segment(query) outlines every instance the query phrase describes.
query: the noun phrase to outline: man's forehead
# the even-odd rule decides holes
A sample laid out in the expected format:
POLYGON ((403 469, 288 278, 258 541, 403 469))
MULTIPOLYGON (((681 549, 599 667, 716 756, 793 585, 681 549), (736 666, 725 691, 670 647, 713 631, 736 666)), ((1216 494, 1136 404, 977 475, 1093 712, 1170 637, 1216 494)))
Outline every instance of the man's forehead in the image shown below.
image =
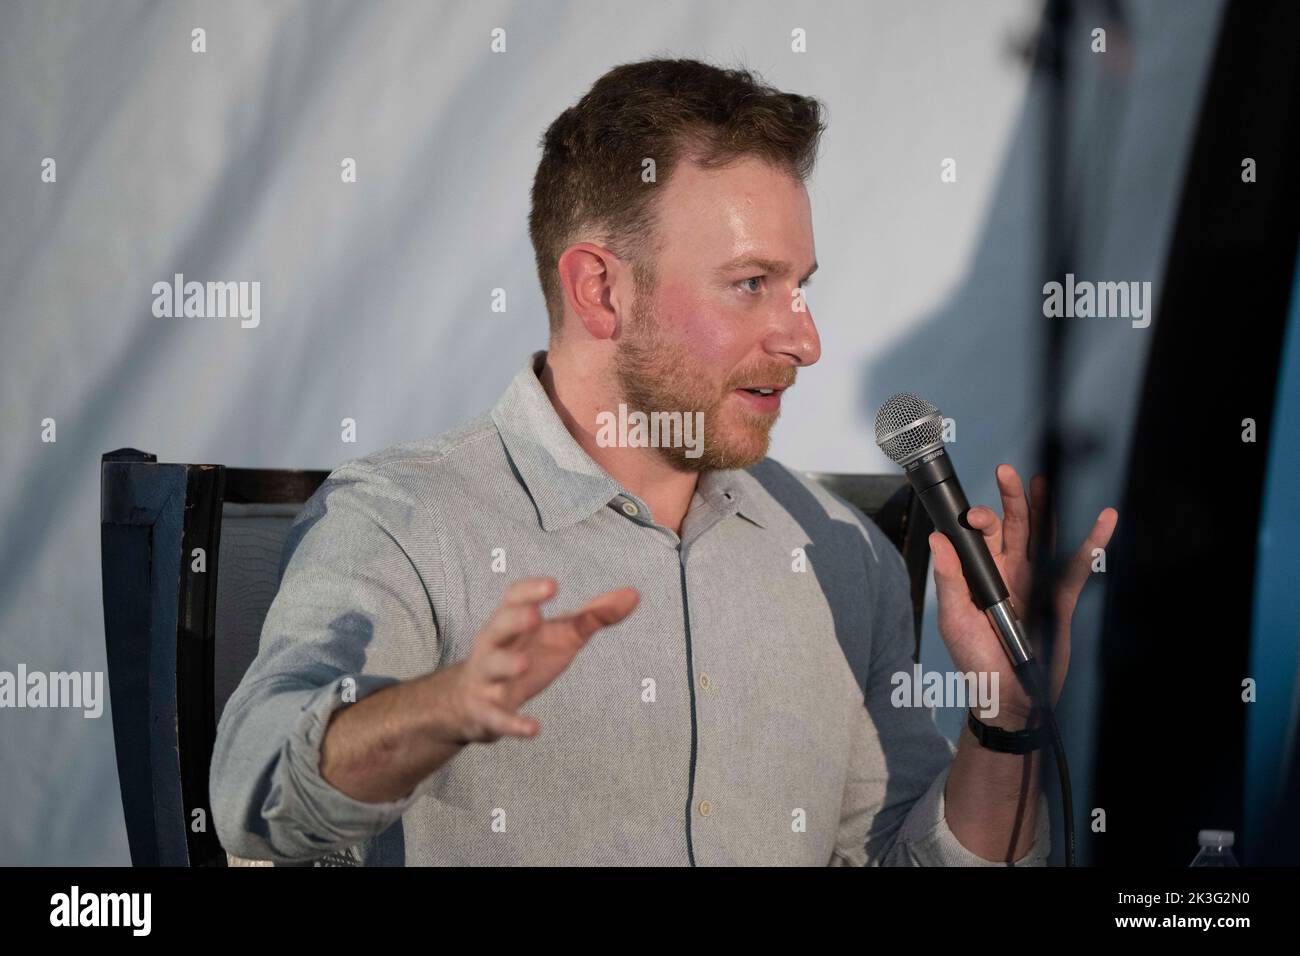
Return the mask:
MULTIPOLYGON (((715 269, 720 274, 727 274, 750 269, 780 276, 802 268, 794 263, 780 258, 746 253, 730 259, 715 269)), ((804 278, 812 275, 818 269, 818 264, 814 258, 810 266, 801 269, 804 278)))
POLYGON ((720 250, 728 259, 737 260, 750 257, 773 263, 785 263, 789 269, 808 269, 816 264, 811 251, 811 215, 805 187, 797 178, 762 161, 750 158, 719 169, 704 169, 693 163, 683 163, 667 184, 666 200, 659 210, 660 227, 676 242, 720 250))

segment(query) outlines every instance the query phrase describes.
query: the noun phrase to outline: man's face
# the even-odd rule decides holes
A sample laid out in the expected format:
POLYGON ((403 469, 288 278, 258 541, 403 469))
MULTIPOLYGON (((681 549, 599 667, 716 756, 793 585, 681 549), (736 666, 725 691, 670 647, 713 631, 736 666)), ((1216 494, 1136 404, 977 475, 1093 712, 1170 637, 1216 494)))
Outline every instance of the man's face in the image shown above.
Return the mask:
POLYGON ((630 319, 620 333, 615 373, 630 411, 704 413, 704 450, 698 458, 686 457, 682 448, 658 449, 677 467, 700 470, 750 467, 766 456, 771 429, 779 415, 783 390, 794 384, 797 366, 814 364, 820 356, 819 336, 799 288, 816 266, 809 201, 805 188, 794 177, 757 159, 745 158, 724 169, 705 170, 685 159, 678 165, 659 199, 659 252, 654 290, 638 290, 630 319), (748 389, 775 389, 766 397, 748 389))

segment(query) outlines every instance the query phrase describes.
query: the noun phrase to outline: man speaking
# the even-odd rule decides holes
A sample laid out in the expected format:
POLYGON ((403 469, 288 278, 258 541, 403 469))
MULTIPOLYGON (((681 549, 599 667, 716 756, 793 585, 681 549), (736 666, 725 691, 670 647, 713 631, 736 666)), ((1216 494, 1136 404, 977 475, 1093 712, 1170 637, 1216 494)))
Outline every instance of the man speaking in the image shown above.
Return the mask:
MULTIPOLYGON (((530 231, 550 320, 549 350, 528 357, 492 411, 434 440, 404 444, 340 466, 308 502, 287 539, 283 580, 265 622, 258 655, 221 716, 211 774, 214 821, 223 846, 240 857, 292 863, 340 852, 365 865, 983 865, 1044 863, 1048 851, 1046 802, 1037 789, 1038 750, 1026 756, 984 748, 967 728, 955 753, 926 709, 891 705, 891 675, 912 670, 913 629, 908 580, 900 554, 871 521, 820 486, 766 457, 770 433, 799 369, 817 362, 821 344, 801 288, 817 267, 806 182, 824 124, 818 101, 768 88, 746 72, 663 58, 613 68, 548 128, 533 187, 530 231)), ((1032 714, 995 632, 971 599, 951 543, 932 535, 941 634, 958 670, 1000 675, 996 731, 1023 732, 1032 714)), ((1019 607, 1028 606, 1030 544, 1041 523, 1012 468, 998 469, 1004 517, 985 507, 970 511, 1019 607)), ((1106 508, 1071 562, 1058 596, 1052 691, 1059 694, 1068 660, 1069 622, 1094 549, 1107 544, 1118 516, 1106 508)))

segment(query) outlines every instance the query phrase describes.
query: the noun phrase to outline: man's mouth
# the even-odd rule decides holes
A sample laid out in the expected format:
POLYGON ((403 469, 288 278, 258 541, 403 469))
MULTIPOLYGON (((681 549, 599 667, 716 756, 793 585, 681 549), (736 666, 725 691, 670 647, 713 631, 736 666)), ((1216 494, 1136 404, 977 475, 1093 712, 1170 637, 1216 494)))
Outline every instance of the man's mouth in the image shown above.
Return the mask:
POLYGON ((782 393, 785 391, 785 387, 773 385, 754 385, 756 386, 741 387, 734 390, 748 404, 757 411, 770 412, 779 410, 782 393))

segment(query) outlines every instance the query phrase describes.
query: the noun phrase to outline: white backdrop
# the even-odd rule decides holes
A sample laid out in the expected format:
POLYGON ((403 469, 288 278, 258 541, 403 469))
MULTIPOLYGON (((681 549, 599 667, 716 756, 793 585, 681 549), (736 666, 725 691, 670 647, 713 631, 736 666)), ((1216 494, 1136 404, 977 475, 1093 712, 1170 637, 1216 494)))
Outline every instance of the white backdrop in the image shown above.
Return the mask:
MULTIPOLYGON (((821 97, 831 118, 811 191, 820 271, 808 297, 824 343, 821 363, 801 375, 776 431, 772 454, 793 467, 878 472, 891 467, 870 441, 873 407, 895 390, 918 391, 959 421, 954 453, 972 502, 995 502, 994 465, 1032 466, 1032 352, 1042 323, 1038 244, 1037 96, 1011 47, 1035 27, 1040 8, 1027 0, 840 3, 675 2, 245 3, 16 2, 0 6, 0 281, 3 456, 0 471, 0 669, 105 671, 99 562, 98 465, 103 451, 131 445, 170 460, 267 467, 333 467, 346 459, 447 428, 490 406, 530 349, 544 347, 546 320, 526 232, 527 202, 541 131, 609 66, 651 55, 693 56, 755 69, 776 86, 821 97), (152 285, 178 272, 193 280, 261 282, 261 324, 245 330, 236 319, 154 318, 152 285), (357 444, 340 442, 342 418, 357 420, 357 444), (957 183, 940 182, 940 162, 957 159, 957 183), (358 182, 340 182, 343 158, 356 159, 358 182), (491 311, 492 289, 506 289, 508 312, 491 311), (493 28, 506 30, 506 52, 489 51, 493 28), (191 52, 191 30, 206 30, 206 53, 191 52), (807 52, 791 51, 793 29, 806 30, 807 52), (41 441, 44 418, 56 420, 56 442, 41 441), (45 158, 55 159, 57 181, 41 181, 45 158)), ((1072 191, 1084 209, 1076 274, 1104 281, 1153 280, 1155 290, 1220 6, 1218 0, 1154 0, 1129 9, 1134 48, 1126 77, 1114 35, 1106 55, 1089 52, 1090 11, 1073 42, 1080 69, 1072 191)), ((108 707, 97 721, 68 710, 0 710, 0 864, 128 864, 108 707)), ((1075 320, 1068 409, 1106 442, 1074 486, 1061 533, 1076 541, 1102 506, 1117 504, 1134 397, 1151 332, 1115 320, 1075 320)), ((1079 610, 1073 671, 1062 709, 1081 817, 1087 812, 1099 586, 1079 610)), ((926 668, 949 667, 934 625, 932 592, 925 640, 926 668)), ((938 715, 951 737, 960 714, 938 715)))

